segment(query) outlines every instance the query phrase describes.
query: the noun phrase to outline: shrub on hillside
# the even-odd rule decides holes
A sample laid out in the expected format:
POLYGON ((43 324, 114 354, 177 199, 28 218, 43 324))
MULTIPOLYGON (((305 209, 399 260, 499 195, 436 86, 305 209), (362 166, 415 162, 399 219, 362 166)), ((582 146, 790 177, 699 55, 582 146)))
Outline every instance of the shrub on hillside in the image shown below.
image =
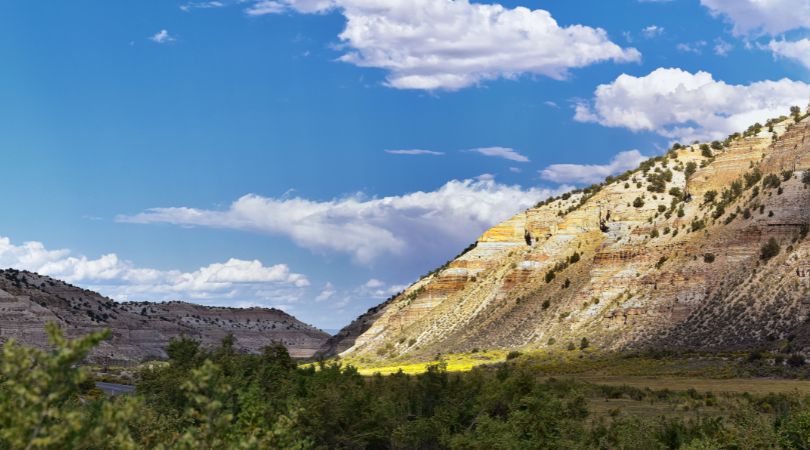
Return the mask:
POLYGON ((767 243, 763 244, 761 248, 760 259, 764 260, 768 260, 778 255, 781 249, 779 244, 775 238, 770 238, 767 243))

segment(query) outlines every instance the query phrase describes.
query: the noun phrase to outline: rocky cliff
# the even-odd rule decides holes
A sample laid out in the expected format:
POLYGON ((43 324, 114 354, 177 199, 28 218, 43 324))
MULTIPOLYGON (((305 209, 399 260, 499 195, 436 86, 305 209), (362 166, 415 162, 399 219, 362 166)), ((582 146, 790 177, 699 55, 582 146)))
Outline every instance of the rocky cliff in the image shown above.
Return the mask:
POLYGON ((551 199, 520 213, 482 234, 473 248, 387 302, 369 311, 328 341, 320 351, 325 356, 340 354, 370 358, 429 357, 439 353, 491 348, 565 348, 586 338, 592 347, 607 350, 650 348, 726 350, 776 347, 788 341, 794 350, 810 350, 810 239, 806 239, 810 215, 810 130, 807 117, 782 117, 721 142, 674 147, 665 155, 646 162, 637 169, 594 186, 551 199))
POLYGON ((203 306, 180 302, 156 303, 118 303, 89 290, 85 290, 51 278, 24 271, 6 270, 0 272, 0 343, 12 338, 24 344, 42 347, 48 345, 44 325, 49 322, 55 322, 64 328, 68 336, 78 336, 102 329, 110 329, 113 337, 100 345, 90 356, 93 361, 108 363, 129 363, 165 357, 164 348, 171 338, 183 335, 200 340, 204 346, 213 346, 230 333, 235 336, 237 348, 254 353, 274 342, 280 342, 286 346, 293 357, 308 358, 325 342, 329 335, 279 310, 259 308, 241 309, 203 306))

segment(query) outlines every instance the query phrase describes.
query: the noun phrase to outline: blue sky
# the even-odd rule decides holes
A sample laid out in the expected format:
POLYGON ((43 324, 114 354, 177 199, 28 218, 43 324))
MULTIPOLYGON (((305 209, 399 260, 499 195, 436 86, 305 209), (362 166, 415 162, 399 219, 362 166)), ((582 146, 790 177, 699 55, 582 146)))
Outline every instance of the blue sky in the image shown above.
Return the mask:
POLYGON ((477 2, 432 0, 90 1, 35 2, 12 0, 0 3, 0 149, 4 198, 0 234, 0 265, 43 272, 124 300, 184 299, 206 304, 276 306, 322 328, 335 329, 457 253, 489 226, 555 192, 627 169, 678 140, 713 139, 786 110, 792 104, 807 105, 810 58, 810 5, 806 0, 538 1, 477 2))

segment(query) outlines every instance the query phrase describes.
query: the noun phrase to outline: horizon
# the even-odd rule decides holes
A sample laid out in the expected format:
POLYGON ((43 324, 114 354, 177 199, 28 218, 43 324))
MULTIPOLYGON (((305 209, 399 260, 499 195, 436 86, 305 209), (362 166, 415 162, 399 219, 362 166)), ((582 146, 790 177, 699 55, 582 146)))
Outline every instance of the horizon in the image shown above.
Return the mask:
POLYGON ((380 0, 378 10, 355 1, 254 1, 142 2, 133 6, 83 2, 91 8, 11 2, 0 6, 0 14, 11 19, 0 33, 0 54, 13 63, 0 78, 3 118, 9 129, 0 137, 9 169, 0 184, 9 194, 5 226, 0 231, 0 266, 33 271, 95 291, 119 301, 183 301, 212 306, 277 308, 323 330, 336 330, 454 256, 488 228, 542 200, 636 168, 640 162, 663 154, 674 142, 711 141, 788 112, 790 106, 806 107, 810 96, 808 38, 810 11, 798 10, 791 18, 768 13, 752 0, 732 2, 718 0, 589 2, 590 8, 561 2, 454 2, 429 10, 426 0, 404 7, 394 0, 380 0), (418 26, 419 34, 397 35, 397 26, 418 26), (493 32, 476 20, 483 15, 498 25, 493 32), (434 45, 437 37, 455 45, 434 45))

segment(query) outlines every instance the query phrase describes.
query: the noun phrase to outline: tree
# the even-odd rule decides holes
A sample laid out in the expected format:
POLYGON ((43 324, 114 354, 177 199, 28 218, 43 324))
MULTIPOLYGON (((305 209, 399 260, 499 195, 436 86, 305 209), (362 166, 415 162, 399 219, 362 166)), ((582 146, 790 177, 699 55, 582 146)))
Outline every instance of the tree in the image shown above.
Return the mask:
POLYGON ((689 178, 695 173, 697 169, 697 165, 695 162, 691 161, 686 164, 685 170, 684 172, 687 179, 689 178))
POLYGON ((110 448, 133 449, 137 446, 124 425, 135 417, 135 411, 130 405, 89 400, 94 407, 83 406, 79 400, 80 395, 87 400, 92 397, 87 393, 89 378, 88 370, 79 366, 93 347, 109 336, 109 331, 97 332, 75 340, 68 340, 56 324, 48 323, 46 329, 52 349, 48 351, 20 346, 13 339, 4 345, 0 374, 0 448, 39 449, 82 448, 110 448))
POLYGON ((640 208, 644 206, 644 200, 640 197, 638 197, 634 200, 633 205, 636 208, 640 208))
POLYGON ((797 116, 801 114, 801 108, 798 106, 791 106, 790 109, 790 114, 793 116, 797 116))
POLYGON ((713 157, 713 153, 709 145, 705 144, 701 144, 700 148, 702 156, 706 158, 709 158, 713 157))
POLYGON ((767 243, 763 244, 761 251, 760 258, 767 261, 779 254, 781 249, 779 244, 775 238, 770 238, 767 243))
POLYGON ((579 348, 581 349, 579 350, 584 350, 589 347, 589 342, 587 338, 585 337, 584 336, 581 340, 579 348))

